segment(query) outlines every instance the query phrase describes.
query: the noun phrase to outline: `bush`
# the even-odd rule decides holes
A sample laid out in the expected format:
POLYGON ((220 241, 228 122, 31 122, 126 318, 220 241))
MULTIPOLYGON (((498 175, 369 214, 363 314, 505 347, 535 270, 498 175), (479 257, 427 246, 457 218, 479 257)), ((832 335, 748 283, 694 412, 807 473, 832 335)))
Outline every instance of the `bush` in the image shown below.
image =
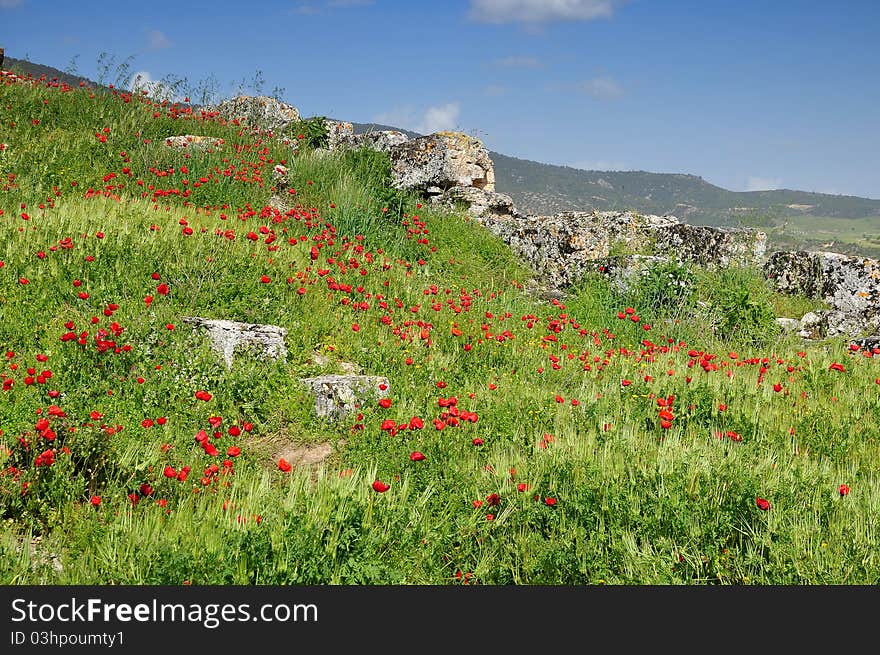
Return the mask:
POLYGON ((675 261, 669 261, 652 265, 642 275, 630 293, 630 304, 644 311, 650 311, 657 317, 667 317, 681 314, 684 311, 688 311, 693 308, 696 277, 688 267, 675 261))
POLYGON ((762 346, 776 337, 780 332, 772 306, 772 292, 758 272, 737 268, 731 268, 709 275, 705 279, 705 292, 710 306, 708 319, 712 325, 716 336, 726 341, 732 341, 748 346, 762 346))

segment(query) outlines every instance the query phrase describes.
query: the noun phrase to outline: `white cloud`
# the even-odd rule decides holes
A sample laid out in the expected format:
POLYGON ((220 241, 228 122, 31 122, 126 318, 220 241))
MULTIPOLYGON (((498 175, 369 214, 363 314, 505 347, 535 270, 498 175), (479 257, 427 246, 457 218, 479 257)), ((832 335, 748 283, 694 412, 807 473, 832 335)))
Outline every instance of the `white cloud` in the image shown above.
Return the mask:
POLYGON ((612 100, 618 98, 623 95, 624 91, 622 86, 615 80, 608 76, 600 76, 579 84, 578 87, 582 91, 599 100, 612 100))
POLYGON ((456 102, 451 102, 440 106, 430 107, 426 110, 421 127, 416 131, 428 134, 440 131, 451 130, 457 126, 457 122, 460 112, 460 105, 456 102))
POLYGON ((172 43, 168 37, 162 32, 158 30, 150 30, 148 33, 149 44, 152 49, 163 49, 171 47, 172 43))
POLYGON ((782 182, 781 178, 769 178, 754 176, 750 176, 747 178, 746 191, 754 191, 773 190, 782 188, 782 182))
POLYGON ((422 112, 417 110, 410 106, 398 107, 374 116, 373 122, 414 131, 423 134, 430 134, 435 132, 452 130, 456 127, 460 111, 460 102, 450 102, 442 105, 429 107, 422 112))
POLYGON ((138 71, 132 75, 129 85, 129 88, 132 92, 139 93, 146 90, 148 96, 156 100, 168 100, 172 102, 183 102, 184 96, 175 92, 175 89, 160 80, 154 80, 149 72, 145 71, 138 71))
POLYGON ((532 25, 561 21, 586 21, 601 18, 608 18, 612 16, 615 5, 620 4, 620 0, 471 0, 469 15, 471 19, 480 22, 498 24, 520 22, 532 25))
POLYGON ((535 57, 525 56, 510 56, 494 60, 493 64, 498 67, 504 68, 527 69, 536 69, 540 67, 540 63, 535 57))
POLYGON ((22 0, 0 0, 0 9, 7 9, 14 8, 22 4, 22 0))

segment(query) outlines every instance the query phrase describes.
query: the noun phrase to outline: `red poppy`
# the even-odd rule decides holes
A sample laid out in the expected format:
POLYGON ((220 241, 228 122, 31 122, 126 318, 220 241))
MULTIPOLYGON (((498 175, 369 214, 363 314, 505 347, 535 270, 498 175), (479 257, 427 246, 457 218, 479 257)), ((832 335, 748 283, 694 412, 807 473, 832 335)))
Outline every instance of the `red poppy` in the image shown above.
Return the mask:
POLYGON ((382 408, 386 409, 390 408, 390 407, 392 403, 392 399, 390 398, 381 398, 378 403, 382 408))
POLYGON ((756 505, 760 510, 765 511, 769 510, 772 507, 769 501, 765 499, 760 497, 756 497, 756 505))
POLYGON ((850 488, 845 484, 841 484, 838 489, 840 496, 845 496, 849 494, 850 490, 850 488))
POLYGON ((556 498, 551 497, 547 497, 546 499, 545 497, 545 504, 549 506, 555 506, 557 501, 556 498))
POLYGON ((283 458, 280 458, 277 464, 278 468, 283 472, 288 472, 292 470, 292 465, 283 458))
POLYGON ((92 506, 97 507, 100 505, 101 501, 101 497, 97 495, 93 495, 90 500, 90 502, 92 506))
POLYGON ((383 493, 387 491, 391 486, 387 484, 378 479, 376 479, 372 484, 372 488, 379 493, 383 493))
POLYGON ((421 461, 425 460, 425 455, 419 451, 415 451, 410 454, 410 460, 413 461, 421 461))

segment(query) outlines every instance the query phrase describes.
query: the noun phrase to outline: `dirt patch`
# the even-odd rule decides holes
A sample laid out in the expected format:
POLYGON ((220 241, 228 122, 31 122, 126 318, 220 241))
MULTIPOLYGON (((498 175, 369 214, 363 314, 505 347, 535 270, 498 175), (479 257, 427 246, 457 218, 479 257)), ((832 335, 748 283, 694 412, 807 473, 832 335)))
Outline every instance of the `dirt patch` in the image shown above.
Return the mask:
POLYGON ((293 467, 321 465, 333 452, 334 448, 330 443, 322 442, 323 443, 301 444, 291 444, 277 451, 274 457, 275 462, 282 458, 289 462, 293 467))
POLYGON ((289 435, 283 433, 278 433, 251 440, 245 446, 252 452, 258 455, 262 463, 268 469, 277 470, 279 460, 283 458, 294 468, 308 469, 311 473, 313 480, 317 480, 317 473, 322 466, 331 464, 337 452, 344 447, 346 441, 340 440, 336 443, 329 441, 295 442, 289 435))

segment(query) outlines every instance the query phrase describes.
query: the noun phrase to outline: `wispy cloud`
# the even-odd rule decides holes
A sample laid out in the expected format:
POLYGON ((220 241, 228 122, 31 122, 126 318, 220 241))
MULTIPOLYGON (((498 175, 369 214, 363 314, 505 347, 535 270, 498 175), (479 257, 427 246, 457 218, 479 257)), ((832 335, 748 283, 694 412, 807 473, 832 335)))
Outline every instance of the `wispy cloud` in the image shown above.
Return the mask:
POLYGON ((148 37, 150 48, 156 50, 168 48, 172 46, 172 42, 161 30, 148 30, 148 37))
POLYGON ((291 13, 302 15, 317 15, 326 11, 350 9, 371 6, 375 4, 375 0, 327 0, 322 3, 306 3, 296 6, 291 13))
POLYGON ((621 4, 622 0, 471 0, 469 12, 469 17, 474 21, 493 24, 524 23, 532 26, 553 22, 586 21, 602 18, 610 18, 613 14, 615 6, 621 4))
POLYGON ((495 84, 490 84, 483 88, 484 95, 491 97, 499 97, 507 94, 509 90, 506 86, 495 84))
POLYGON ((368 6, 375 4, 375 0, 328 0, 327 4, 328 8, 350 8, 368 6))
POLYGON ((577 85, 578 89, 596 99, 605 101, 617 99, 624 94, 624 90, 621 84, 613 78, 609 76, 601 76, 582 82, 577 85))
POLYGON ((459 102, 449 102, 441 105, 431 106, 422 111, 410 106, 398 107, 374 116, 373 122, 414 131, 423 134, 429 134, 440 131, 452 130, 456 128, 461 108, 459 102))
POLYGON ((14 8, 22 4, 22 0, 0 0, 0 9, 9 9, 14 8))
POLYGON ((745 191, 753 191, 774 190, 782 187, 782 182, 781 178, 772 178, 753 176, 748 176, 745 191))
POLYGON ((529 56, 509 56, 494 60, 492 63, 493 66, 501 68, 518 69, 535 69, 540 68, 541 64, 537 58, 529 56))
POLYGON ((428 134, 440 131, 451 130, 456 127, 460 111, 460 104, 457 102, 451 102, 435 107, 429 107, 426 111, 422 122, 421 129, 416 131, 428 134))

